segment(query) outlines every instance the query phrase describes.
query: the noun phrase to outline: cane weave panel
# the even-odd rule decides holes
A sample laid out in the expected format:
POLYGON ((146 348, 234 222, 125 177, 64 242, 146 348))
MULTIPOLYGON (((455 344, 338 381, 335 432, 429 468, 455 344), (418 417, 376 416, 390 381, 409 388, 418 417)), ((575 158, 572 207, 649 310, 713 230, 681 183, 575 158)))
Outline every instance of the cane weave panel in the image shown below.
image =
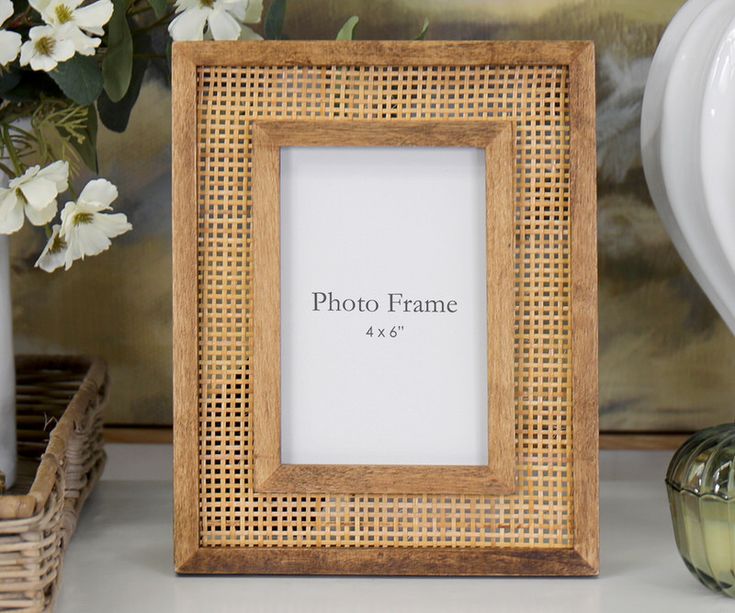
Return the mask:
POLYGON ((201 67, 197 68, 198 212, 199 424, 200 540, 202 546, 290 547, 516 547, 555 548, 572 546, 572 394, 570 312, 570 132, 567 66, 490 65, 486 66, 443 66, 201 67), (262 495, 253 492, 251 398, 250 362, 252 342, 252 155, 251 126, 258 118, 279 119, 307 118, 441 120, 510 118, 514 121, 516 150, 515 229, 515 388, 517 493, 511 496, 262 495))

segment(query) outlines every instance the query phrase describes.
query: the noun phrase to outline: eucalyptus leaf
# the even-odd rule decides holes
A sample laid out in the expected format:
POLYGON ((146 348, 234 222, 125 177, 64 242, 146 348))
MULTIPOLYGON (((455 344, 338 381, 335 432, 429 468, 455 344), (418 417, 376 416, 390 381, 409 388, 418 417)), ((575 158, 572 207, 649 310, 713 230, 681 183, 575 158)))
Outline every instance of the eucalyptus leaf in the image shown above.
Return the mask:
POLYGON ((21 75, 20 71, 11 69, 10 71, 0 74, 0 95, 3 95, 12 90, 19 84, 21 79, 21 75))
POLYGON ((108 26, 108 49, 102 64, 102 72, 104 80, 104 89, 111 101, 116 102, 121 100, 129 88, 132 74, 133 58, 133 41, 126 13, 127 5, 127 0, 113 0, 114 11, 108 26))
POLYGON ((169 0, 148 0, 148 3, 152 8, 156 18, 160 18, 164 16, 168 12, 169 8, 169 0))
POLYGON ((429 28, 430 22, 428 18, 429 17, 425 17, 422 27, 419 33, 415 38, 415 40, 425 40, 429 28))
POLYGON ((2 83, 0 96, 4 100, 12 102, 23 102, 34 101, 44 96, 57 97, 62 95, 60 88, 48 74, 40 71, 22 70, 15 68, 11 68, 9 72, 5 73, 1 79, 2 83))
POLYGON ((273 40, 281 40, 284 38, 282 34, 286 10, 287 0, 273 0, 265 19, 264 30, 266 39, 273 40))
POLYGON ((67 97, 81 106, 87 106, 93 103, 103 91, 103 79, 98 62, 90 56, 75 55, 73 58, 60 64, 54 71, 48 73, 67 97))
POLYGON ((336 40, 340 41, 349 41, 354 39, 355 29, 359 21, 359 17, 353 16, 346 21, 339 31, 336 37, 336 40))
POLYGON ((140 59, 136 59, 133 64, 133 70, 130 85, 124 97, 120 100, 115 102, 110 99, 106 92, 102 93, 97 102, 97 108, 100 119, 105 127, 115 132, 124 132, 127 127, 132 110, 139 96, 144 77, 149 64, 148 60, 140 59))

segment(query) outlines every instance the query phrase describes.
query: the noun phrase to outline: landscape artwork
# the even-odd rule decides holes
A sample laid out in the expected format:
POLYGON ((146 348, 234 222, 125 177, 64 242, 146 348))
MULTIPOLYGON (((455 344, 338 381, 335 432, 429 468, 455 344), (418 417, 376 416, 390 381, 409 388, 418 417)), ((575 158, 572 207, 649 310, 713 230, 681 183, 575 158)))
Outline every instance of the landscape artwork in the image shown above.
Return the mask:
MULTIPOLYGON (((658 218, 647 191, 639 153, 639 124, 642 96, 651 59, 666 25, 682 3, 678 0, 382 0, 294 0, 288 1, 283 36, 292 40, 333 38, 350 15, 359 16, 355 39, 411 39, 418 35, 427 17, 429 40, 592 39, 596 43, 597 97, 600 348, 600 403, 602 431, 624 432, 682 432, 732 420, 735 391, 735 341, 678 256, 658 218)), ((109 362, 112 387, 107 423, 121 425, 168 425, 172 421, 170 89, 164 70, 150 71, 127 131, 120 135, 99 129, 100 174, 117 184, 121 193, 116 208, 126 213, 135 229, 117 240, 114 250, 50 275, 32 267, 43 243, 27 227, 13 244, 13 294, 16 353, 100 354, 109 362)))

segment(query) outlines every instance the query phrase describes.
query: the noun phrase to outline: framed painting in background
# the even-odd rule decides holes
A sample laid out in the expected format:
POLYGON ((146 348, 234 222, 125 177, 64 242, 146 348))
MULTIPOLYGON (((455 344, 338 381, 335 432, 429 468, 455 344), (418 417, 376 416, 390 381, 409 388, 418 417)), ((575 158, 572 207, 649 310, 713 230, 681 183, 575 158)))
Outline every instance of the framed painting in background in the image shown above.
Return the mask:
POLYGON ((174 49, 174 231, 175 556, 178 573, 435 574, 597 574, 597 450, 596 289, 593 50, 590 43, 177 43, 174 49), (454 376, 436 377, 452 360, 466 360, 469 385, 452 388, 454 376), (460 455, 475 415, 485 422, 474 454, 460 455), (387 449, 403 418, 419 445, 395 444, 399 458, 387 449), (338 179, 357 168, 378 180, 346 191, 338 179), (325 462, 324 445, 308 447, 309 434, 330 429, 325 462), (441 266, 461 256, 466 266, 441 266), (339 385, 357 370, 357 383, 339 385), (309 348, 308 359, 298 352, 303 341, 309 348), (420 344, 428 336, 433 353, 420 344))
MULTIPOLYGON (((597 78, 600 335, 600 424, 603 434, 617 433, 614 439, 603 436, 602 445, 672 445, 670 439, 643 435, 684 432, 731 420, 735 380, 735 341, 678 256, 658 218, 647 191, 638 153, 640 108, 648 67, 662 32, 682 2, 678 0, 652 0, 641 4, 615 0, 604 4, 591 0, 521 0, 511 3, 481 3, 457 0, 449 8, 444 0, 396 0, 366 15, 363 0, 312 0, 308 3, 289 3, 282 33, 291 40, 330 39, 350 15, 360 15, 357 39, 404 40, 415 36, 426 16, 430 21, 428 40, 474 40, 593 39, 596 47, 597 78)), ((171 366, 170 89, 163 76, 150 72, 125 134, 113 134, 100 125, 98 139, 100 174, 126 189, 121 190, 118 208, 126 213, 136 230, 120 238, 117 248, 64 274, 46 275, 32 266, 44 244, 29 234, 12 245, 15 348, 22 353, 80 353, 106 356, 114 384, 113 399, 105 416, 109 434, 119 440, 170 442, 171 408, 171 366), (89 311, 89 304, 97 304, 106 317, 97 317, 89 311)), ((254 27, 263 35, 263 23, 254 27)))

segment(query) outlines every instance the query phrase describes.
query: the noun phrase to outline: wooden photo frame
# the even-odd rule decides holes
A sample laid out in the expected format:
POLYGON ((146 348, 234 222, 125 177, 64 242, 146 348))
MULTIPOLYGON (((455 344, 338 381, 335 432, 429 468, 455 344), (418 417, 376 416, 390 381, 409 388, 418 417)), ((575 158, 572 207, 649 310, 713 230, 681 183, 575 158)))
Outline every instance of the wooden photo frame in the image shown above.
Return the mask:
POLYGON ((255 328, 253 350, 253 379, 259 382, 253 391, 254 405, 262 407, 253 425, 253 466, 256 491, 267 493, 290 492, 340 494, 360 483, 360 491, 371 494, 492 494, 511 493, 514 485, 514 414, 512 368, 513 342, 513 267, 512 182, 514 161, 511 123, 506 121, 484 122, 448 122, 366 121, 357 123, 341 120, 256 121, 253 126, 253 197, 258 206, 253 215, 254 258, 259 264, 254 280, 253 316, 260 325, 255 328), (280 396, 281 332, 280 317, 280 152, 282 147, 321 147, 326 146, 353 147, 468 147, 484 149, 486 161, 487 286, 488 386, 488 462, 485 466, 286 465, 281 462, 280 396))
POLYGON ((174 239, 175 563, 179 573, 454 575, 591 575, 598 571, 597 388, 594 107, 594 61, 591 43, 261 42, 255 43, 177 43, 174 47, 174 239), (486 174, 488 462, 481 466, 285 464, 281 454, 280 153, 284 147, 460 147, 484 150, 486 174))

